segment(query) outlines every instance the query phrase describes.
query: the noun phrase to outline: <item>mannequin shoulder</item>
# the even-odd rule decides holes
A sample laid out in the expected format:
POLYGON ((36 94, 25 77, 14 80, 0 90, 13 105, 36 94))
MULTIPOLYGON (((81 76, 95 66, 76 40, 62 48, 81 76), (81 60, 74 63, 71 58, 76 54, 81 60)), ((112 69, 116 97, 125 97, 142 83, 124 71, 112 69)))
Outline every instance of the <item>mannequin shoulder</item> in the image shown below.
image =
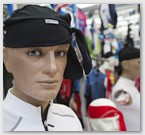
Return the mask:
POLYGON ((75 114, 71 108, 67 107, 67 106, 62 104, 58 104, 54 103, 51 108, 51 110, 52 112, 60 115, 65 115, 63 116, 67 115, 71 117, 74 117, 75 114))

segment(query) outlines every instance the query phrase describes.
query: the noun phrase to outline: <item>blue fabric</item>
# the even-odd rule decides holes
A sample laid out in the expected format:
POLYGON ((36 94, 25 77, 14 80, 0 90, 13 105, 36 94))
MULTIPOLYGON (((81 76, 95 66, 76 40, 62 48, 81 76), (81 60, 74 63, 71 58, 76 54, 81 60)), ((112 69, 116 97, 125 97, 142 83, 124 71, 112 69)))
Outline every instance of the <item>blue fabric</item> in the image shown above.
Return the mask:
POLYGON ((13 5, 11 4, 7 4, 8 10, 8 15, 10 16, 12 14, 13 10, 13 5))
POLYGON ((117 22, 117 17, 118 17, 116 12, 116 8, 115 4, 109 4, 109 10, 111 18, 110 22, 113 26, 113 28, 116 28, 117 22))
POLYGON ((80 80, 78 79, 79 80, 75 80, 74 83, 73 92, 75 93, 79 93, 80 91, 80 80))
POLYGON ((85 95, 86 97, 90 95, 89 93, 91 92, 91 96, 92 100, 99 98, 105 98, 105 95, 106 89, 104 85, 105 75, 106 77, 106 75, 100 72, 93 68, 90 73, 87 77, 86 82, 86 91, 85 95))
POLYGON ((95 31, 96 31, 94 27, 94 19, 91 24, 91 30, 90 28, 92 39, 92 49, 93 51, 95 47, 94 38, 95 38, 94 35, 95 31))

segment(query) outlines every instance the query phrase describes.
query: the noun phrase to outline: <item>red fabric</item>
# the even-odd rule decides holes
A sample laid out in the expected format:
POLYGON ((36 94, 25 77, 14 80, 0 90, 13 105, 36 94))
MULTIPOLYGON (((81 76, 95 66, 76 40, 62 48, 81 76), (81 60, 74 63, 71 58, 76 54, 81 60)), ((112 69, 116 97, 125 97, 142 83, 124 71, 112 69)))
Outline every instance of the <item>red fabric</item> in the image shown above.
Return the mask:
POLYGON ((60 91, 61 98, 65 101, 63 102, 68 102, 66 101, 70 98, 71 90, 71 80, 69 79, 63 79, 62 84, 60 91))
POLYGON ((140 78, 139 76, 136 80, 135 85, 139 92, 140 92, 140 78))
POLYGON ((126 128, 123 116, 121 112, 115 108, 110 106, 89 106, 88 109, 88 116, 91 118, 107 118, 112 117, 118 115, 119 115, 119 119, 120 131, 126 131, 126 128))
POLYGON ((106 98, 110 98, 109 99, 111 98, 111 94, 112 88, 111 90, 112 86, 110 76, 111 75, 111 71, 107 70, 106 69, 107 82, 106 94, 106 98))
POLYGON ((81 101, 79 93, 75 93, 74 95, 75 101, 77 105, 77 112, 76 113, 79 118, 83 117, 82 116, 81 111, 81 101))
POLYGON ((119 110, 118 113, 120 117, 119 118, 120 130, 121 131, 126 131, 126 128, 123 115, 119 110))
POLYGON ((57 11, 63 7, 69 6, 71 4, 58 4, 55 8, 54 10, 57 12, 57 11))
POLYGON ((85 36, 85 28, 87 25, 86 20, 86 16, 82 10, 80 9, 77 10, 78 18, 78 22, 79 28, 82 32, 85 36))

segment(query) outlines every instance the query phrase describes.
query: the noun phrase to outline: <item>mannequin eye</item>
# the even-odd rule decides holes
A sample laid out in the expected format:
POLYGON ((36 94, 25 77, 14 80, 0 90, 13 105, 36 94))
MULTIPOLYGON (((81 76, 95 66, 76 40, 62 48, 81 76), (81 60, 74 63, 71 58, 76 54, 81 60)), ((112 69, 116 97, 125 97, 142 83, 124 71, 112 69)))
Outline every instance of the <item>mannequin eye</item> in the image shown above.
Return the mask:
POLYGON ((60 57, 58 56, 63 57, 68 53, 66 51, 57 51, 56 53, 55 51, 55 56, 56 56, 60 57))
POLYGON ((37 50, 31 50, 33 51, 29 51, 28 50, 27 55, 32 56, 40 56, 41 54, 41 52, 37 50))

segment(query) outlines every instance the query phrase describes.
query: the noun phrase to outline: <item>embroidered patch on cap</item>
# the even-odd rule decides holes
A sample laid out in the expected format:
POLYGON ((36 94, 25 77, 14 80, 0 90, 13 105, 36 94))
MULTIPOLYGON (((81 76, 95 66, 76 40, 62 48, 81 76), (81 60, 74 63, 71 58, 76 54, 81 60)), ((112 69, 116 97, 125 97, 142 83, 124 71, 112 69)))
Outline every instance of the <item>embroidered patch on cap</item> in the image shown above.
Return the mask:
POLYGON ((45 19, 45 23, 50 24, 58 24, 60 23, 56 20, 50 19, 45 19))

